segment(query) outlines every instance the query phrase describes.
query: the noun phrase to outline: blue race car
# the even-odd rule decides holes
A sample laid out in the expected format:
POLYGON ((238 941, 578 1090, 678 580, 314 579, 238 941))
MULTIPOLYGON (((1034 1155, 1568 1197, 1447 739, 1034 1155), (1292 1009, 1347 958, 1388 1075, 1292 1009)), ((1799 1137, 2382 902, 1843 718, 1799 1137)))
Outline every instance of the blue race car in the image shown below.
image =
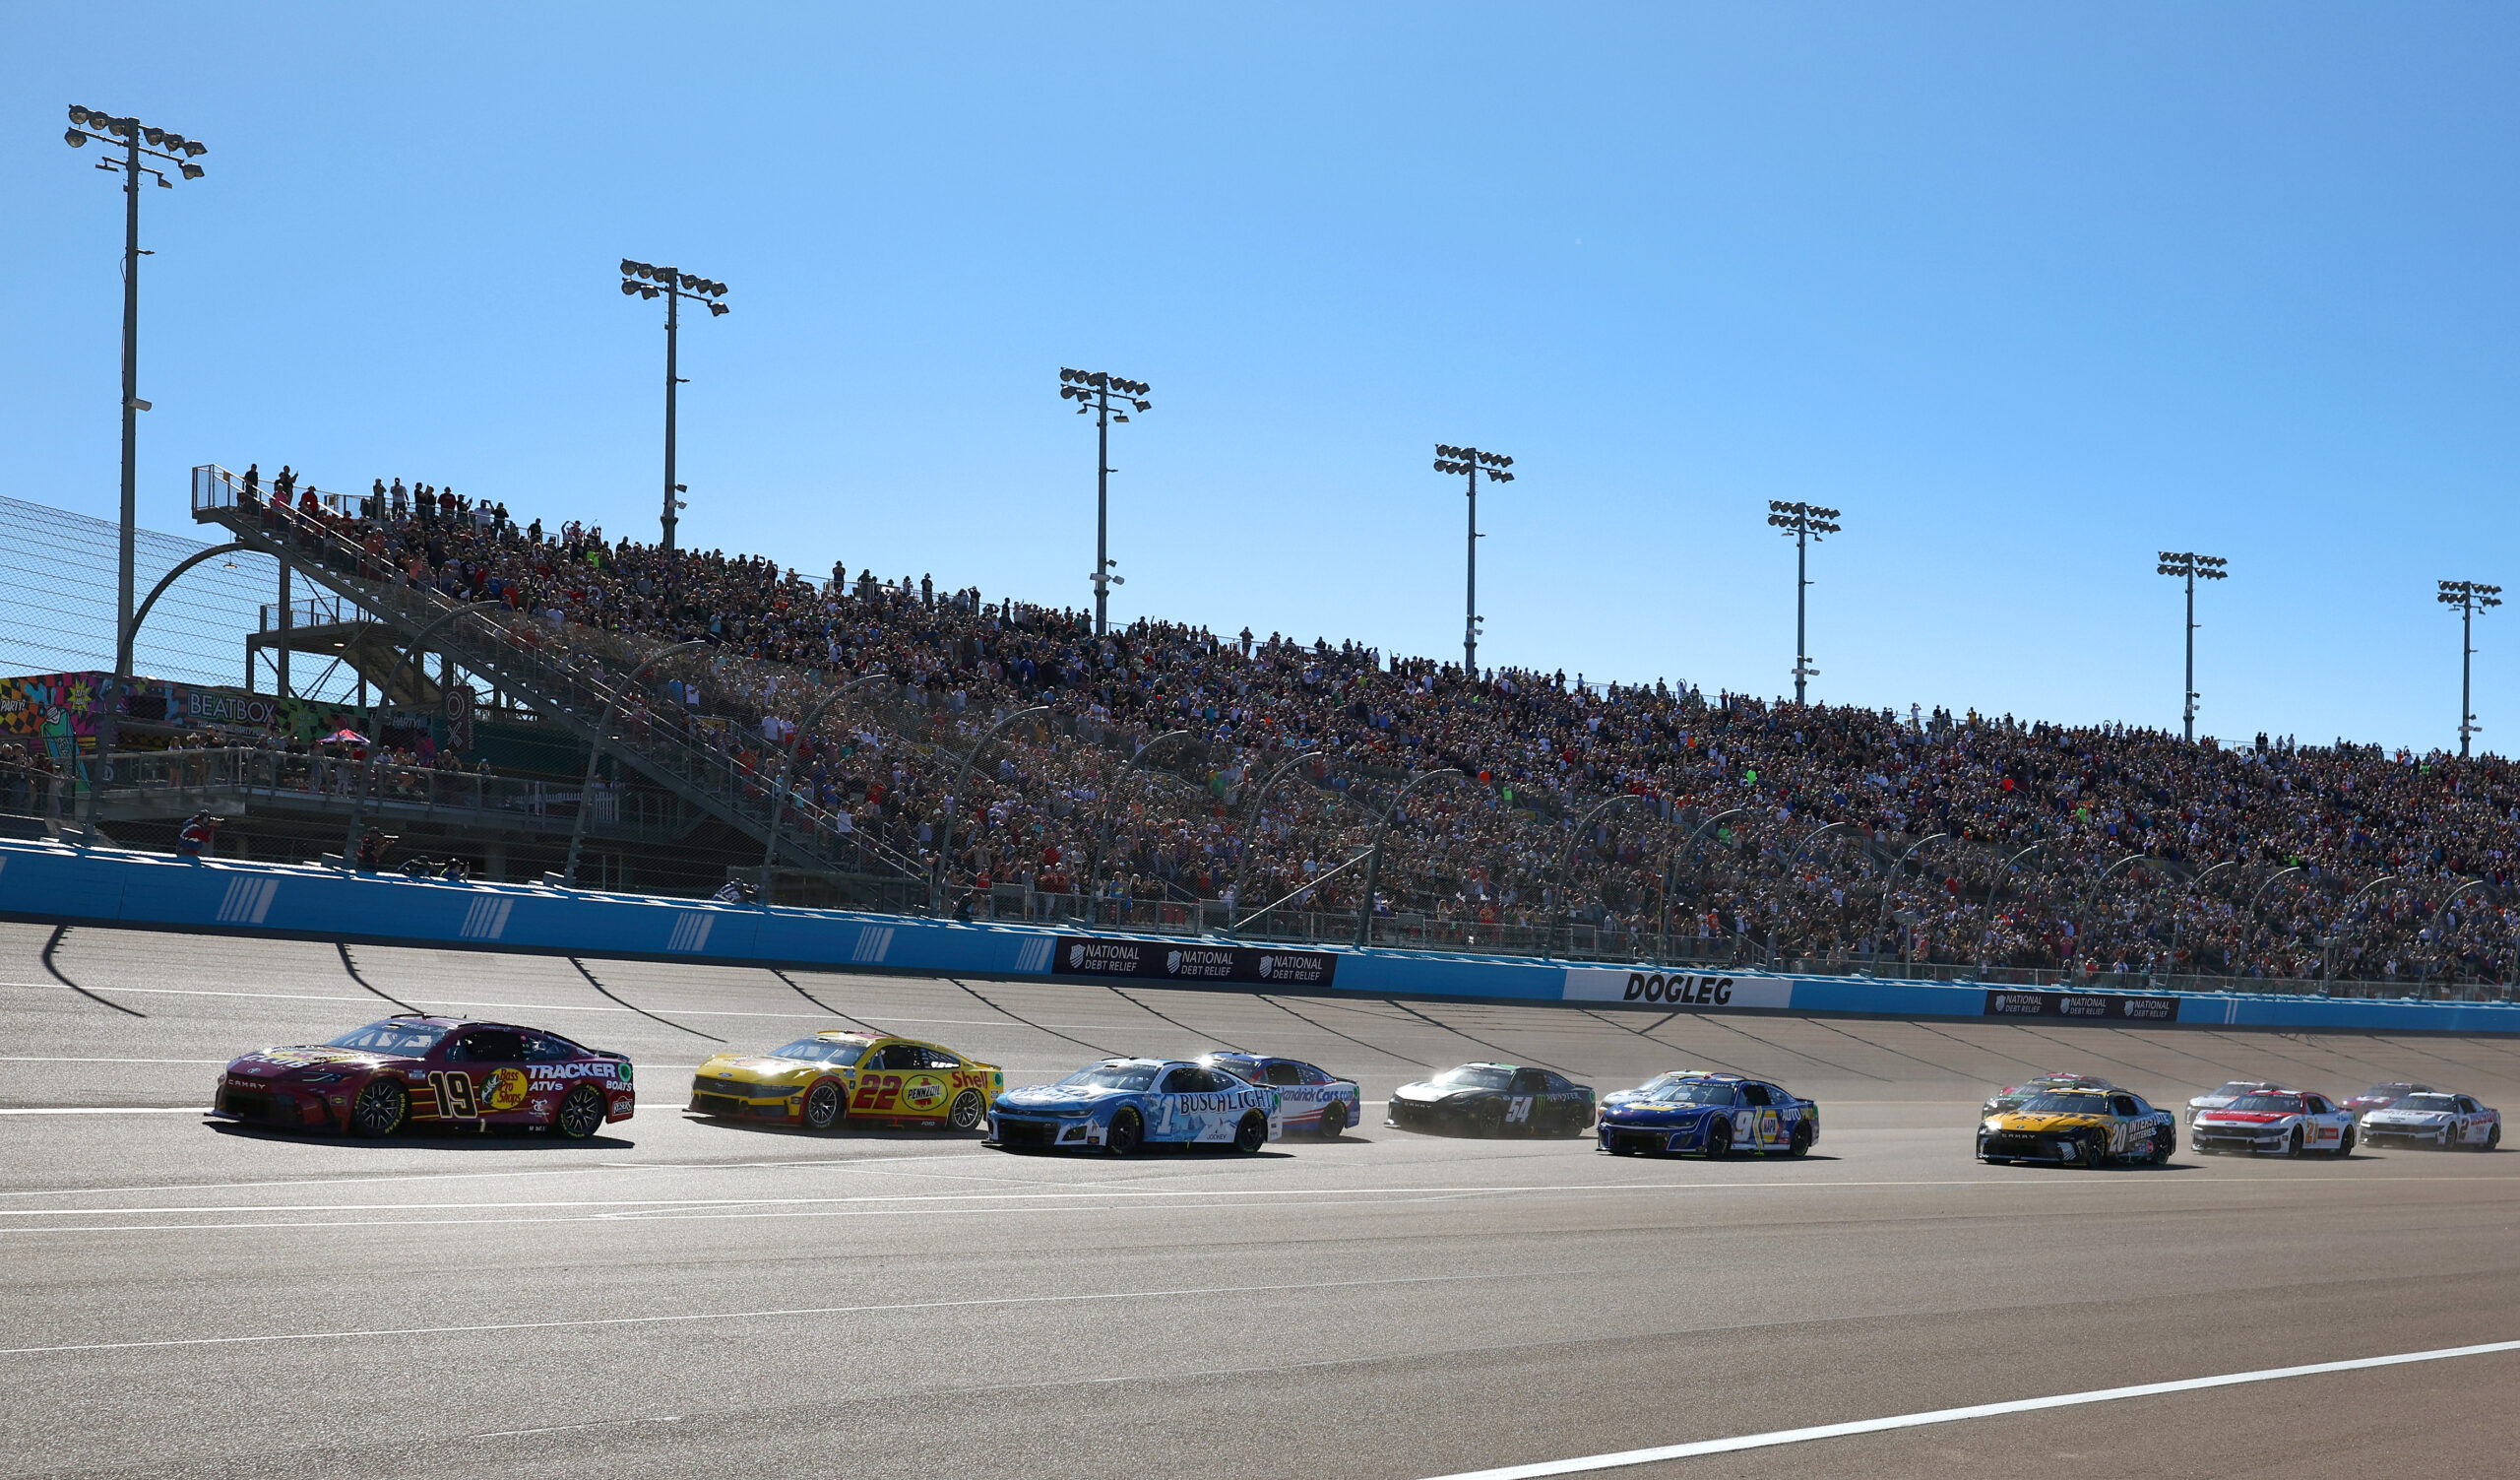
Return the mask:
POLYGON ((1150 1142, 1229 1144, 1237 1152, 1254 1153, 1283 1134, 1279 1090, 1249 1084, 1228 1070, 1197 1062, 1121 1058, 1102 1061, 1050 1085, 1013 1089, 998 1096, 990 1110, 988 1143, 1003 1149, 1099 1147, 1124 1157, 1150 1142))
POLYGON ((1615 1095, 1601 1114, 1598 1129, 1600 1149, 1615 1154, 1697 1152, 1714 1159, 1739 1148, 1802 1157, 1817 1140, 1818 1107, 1773 1084, 1731 1073, 1683 1071, 1661 1075, 1636 1091, 1615 1095))
POLYGON ((1354 1081, 1343 1079, 1305 1062, 1234 1051, 1204 1054, 1197 1062, 1214 1068, 1221 1068, 1253 1085, 1266 1085, 1277 1090, 1288 1133, 1308 1132, 1324 1138, 1338 1137, 1347 1127, 1360 1123, 1360 1088, 1354 1081))

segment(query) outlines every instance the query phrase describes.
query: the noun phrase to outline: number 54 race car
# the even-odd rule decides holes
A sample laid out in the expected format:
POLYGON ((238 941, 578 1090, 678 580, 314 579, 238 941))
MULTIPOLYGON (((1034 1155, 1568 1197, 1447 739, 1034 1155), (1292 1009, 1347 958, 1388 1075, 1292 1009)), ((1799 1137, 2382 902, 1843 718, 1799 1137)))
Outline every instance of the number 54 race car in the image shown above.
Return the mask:
POLYGON ((2340 1157, 2352 1154, 2357 1138, 2354 1115, 2320 1094, 2286 1090, 2242 1095, 2223 1108, 2200 1111, 2191 1121, 2192 1147, 2200 1154, 2264 1152, 2293 1156, 2318 1150, 2340 1157))
POLYGON ((2176 1118, 2123 1089, 2058 1089, 2036 1095, 2013 1110, 1983 1119, 1976 1140, 1978 1158, 1990 1163, 2045 1162, 2096 1170, 2115 1160, 2157 1166, 2167 1164, 2176 1144, 2176 1118))
POLYGON ((233 1060, 221 1075, 212 1115, 221 1119, 288 1128, 342 1128, 367 1137, 387 1135, 412 1122, 483 1131, 494 1125, 549 1128, 571 1139, 592 1135, 608 1122, 631 1120, 635 1106, 632 1064, 620 1054, 588 1049, 548 1032, 504 1024, 419 1015, 397 1015, 342 1035, 323 1045, 274 1048, 233 1060))
POLYGON ((1230 1144, 1236 1152, 1253 1153, 1283 1134, 1278 1090, 1251 1085, 1226 1070, 1195 1062, 1113 1058, 1079 1070, 1052 1085, 1016 1089, 998 1096, 991 1109, 991 1143, 1005 1149, 1100 1147, 1124 1157, 1149 1142, 1230 1144))
POLYGON ((802 1037, 765 1055, 718 1055, 700 1065, 693 1081, 691 1111, 703 1115, 773 1121, 826 1132, 848 1119, 945 1126, 965 1131, 979 1126, 987 1101, 1003 1088, 1003 1070, 934 1044, 889 1036, 834 1030, 802 1037))
POLYGON ((1635 1091, 1617 1092, 1600 1115, 1599 1148, 1614 1154, 1699 1152, 1711 1159, 1725 1157, 1736 1148, 1804 1156, 1817 1138, 1818 1107, 1774 1085, 1734 1074, 1686 1071, 1664 1074, 1635 1091))

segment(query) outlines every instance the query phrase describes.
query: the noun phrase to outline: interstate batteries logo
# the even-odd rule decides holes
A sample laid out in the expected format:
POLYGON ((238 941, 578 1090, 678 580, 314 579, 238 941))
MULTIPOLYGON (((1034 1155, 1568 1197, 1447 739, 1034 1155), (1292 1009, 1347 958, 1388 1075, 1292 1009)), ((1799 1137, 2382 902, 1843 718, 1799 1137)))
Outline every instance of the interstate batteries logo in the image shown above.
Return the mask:
POLYGON ((1615 1002, 1693 1009, 1716 1008, 1782 1008, 1790 1005, 1791 982, 1785 979, 1677 972, 1669 973, 1600 968, 1569 968, 1564 973, 1563 1000, 1615 1002))

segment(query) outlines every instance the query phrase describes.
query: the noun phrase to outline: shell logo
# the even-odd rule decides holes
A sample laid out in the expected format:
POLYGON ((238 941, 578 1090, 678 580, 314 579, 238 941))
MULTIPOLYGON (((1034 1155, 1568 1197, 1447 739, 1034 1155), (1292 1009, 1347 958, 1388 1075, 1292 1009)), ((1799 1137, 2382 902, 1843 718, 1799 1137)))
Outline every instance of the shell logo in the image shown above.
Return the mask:
POLYGON ((482 1081, 478 1094, 479 1106, 486 1112, 494 1113, 510 1111, 525 1103, 530 1093, 530 1085, 525 1071, 512 1067, 503 1067, 493 1071, 482 1081))
POLYGON ((948 1087, 944 1080, 933 1075, 920 1074, 907 1078, 902 1091, 903 1103, 913 1110, 921 1112, 934 1110, 942 1106, 948 1097, 948 1087))

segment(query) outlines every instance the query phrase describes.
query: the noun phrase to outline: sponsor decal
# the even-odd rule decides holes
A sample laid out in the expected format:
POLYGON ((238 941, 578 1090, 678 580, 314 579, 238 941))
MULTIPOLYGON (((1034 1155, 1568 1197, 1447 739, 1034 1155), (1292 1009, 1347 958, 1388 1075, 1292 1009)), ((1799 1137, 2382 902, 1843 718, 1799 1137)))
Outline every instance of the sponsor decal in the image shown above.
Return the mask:
POLYGON ((526 1101, 530 1093, 529 1081, 524 1071, 513 1067, 501 1067, 491 1072, 479 1085, 478 1097, 484 1113, 502 1113, 516 1109, 526 1101))
POLYGON ((1667 973, 1609 968, 1567 968, 1562 993, 1563 1000, 1606 1001, 1687 1008, 1760 1007, 1781 1009, 1790 1005, 1791 984, 1789 979, 1679 972, 1667 973))
POLYGON ((615 1078, 618 1065, 609 1061, 581 1061, 567 1062, 536 1063, 529 1066, 533 1087, 536 1090, 565 1087, 566 1083, 589 1078, 615 1078))
POLYGON ((2178 997, 2087 993, 2083 994, 1999 989, 1986 991, 1983 1014, 1990 1016, 2035 1016, 2088 1020, 2169 1022, 2178 1020, 2180 1001, 2178 997))
POLYGON ((1064 936, 1053 958, 1055 965, 1042 968, 1072 975, 1128 977, 1141 979, 1225 982, 1292 987, 1332 986, 1338 958, 1331 952, 1204 945, 1177 946, 1122 939, 1064 936))
POLYGON ((1183 1094, 1170 1096, 1175 1111, 1181 1113, 1232 1113, 1254 1109, 1266 1110, 1273 1109, 1272 1097, 1266 1091, 1242 1090, 1212 1093, 1183 1094))
POLYGON ((900 1092, 903 1105, 914 1111, 928 1112, 942 1108, 948 1097, 948 1087, 944 1080, 933 1074, 913 1074, 904 1081, 900 1092))

